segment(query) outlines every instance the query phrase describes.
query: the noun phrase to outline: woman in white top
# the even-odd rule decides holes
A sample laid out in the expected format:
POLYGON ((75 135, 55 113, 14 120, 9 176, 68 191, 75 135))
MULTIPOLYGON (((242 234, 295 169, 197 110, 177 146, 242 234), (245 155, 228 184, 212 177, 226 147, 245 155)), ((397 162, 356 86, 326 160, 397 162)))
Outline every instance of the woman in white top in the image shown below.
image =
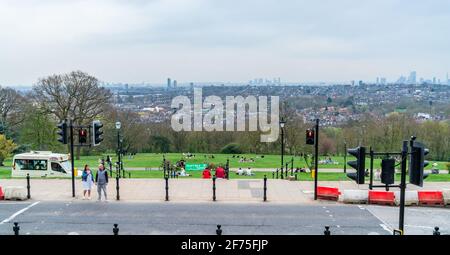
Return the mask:
POLYGON ((83 193, 83 199, 86 199, 86 192, 88 195, 87 199, 91 200, 91 190, 94 184, 94 180, 93 175, 88 165, 85 165, 82 175, 83 193))

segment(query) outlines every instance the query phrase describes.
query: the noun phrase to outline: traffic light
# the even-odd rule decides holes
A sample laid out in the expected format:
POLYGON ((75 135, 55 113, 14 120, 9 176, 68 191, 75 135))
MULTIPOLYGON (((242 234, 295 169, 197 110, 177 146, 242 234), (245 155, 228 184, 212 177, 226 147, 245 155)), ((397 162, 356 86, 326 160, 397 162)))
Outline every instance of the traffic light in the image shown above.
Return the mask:
POLYGON ((78 136, 79 138, 79 144, 83 144, 87 143, 87 130, 82 128, 80 129, 79 130, 78 136))
POLYGON ((103 125, 100 121, 96 120, 92 122, 93 138, 92 136, 93 140, 92 139, 93 146, 97 146, 98 145, 103 141, 103 136, 102 138, 103 131, 101 130, 103 126, 103 125))
POLYGON ((429 149, 425 148, 423 144, 414 141, 411 148, 411 152, 409 168, 409 182, 412 184, 422 187, 423 185, 423 181, 427 176, 428 178, 428 174, 424 174, 424 168, 430 163, 423 158, 429 153, 429 149))
POLYGON ((58 141, 64 144, 67 144, 67 124, 64 120, 63 122, 60 122, 57 126, 58 129, 57 133, 60 137, 59 136, 58 141))
POLYGON ((356 157, 356 161, 349 161, 347 164, 355 169, 356 169, 356 173, 348 173, 347 176, 352 179, 356 181, 357 184, 364 184, 365 178, 365 154, 366 148, 364 147, 356 147, 358 148, 348 149, 347 152, 351 155, 352 155, 356 157))
POLYGON ((382 170, 381 171, 381 182, 384 184, 389 185, 394 183, 395 169, 395 159, 382 159, 381 166, 382 170))
POLYGON ((309 129, 307 130, 306 131, 306 144, 310 145, 314 145, 315 143, 315 136, 314 131, 313 129, 309 129))

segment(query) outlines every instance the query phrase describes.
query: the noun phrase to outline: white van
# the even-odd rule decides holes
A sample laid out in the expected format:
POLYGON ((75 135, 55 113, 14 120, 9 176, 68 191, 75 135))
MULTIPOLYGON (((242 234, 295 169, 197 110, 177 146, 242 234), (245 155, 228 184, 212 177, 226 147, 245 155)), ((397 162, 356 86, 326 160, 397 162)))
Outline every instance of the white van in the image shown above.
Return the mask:
POLYGON ((13 158, 12 172, 11 177, 24 177, 28 174, 32 177, 71 177, 71 166, 68 154, 63 154, 53 153, 50 151, 32 151, 28 153, 17 154, 13 158))

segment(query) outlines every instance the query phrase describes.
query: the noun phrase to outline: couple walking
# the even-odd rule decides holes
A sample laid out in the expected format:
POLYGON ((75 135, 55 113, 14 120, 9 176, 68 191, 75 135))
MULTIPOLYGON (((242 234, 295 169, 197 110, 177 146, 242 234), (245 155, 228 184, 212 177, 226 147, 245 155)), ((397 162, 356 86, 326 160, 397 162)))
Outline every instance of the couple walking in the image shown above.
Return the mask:
POLYGON ((95 182, 94 180, 94 176, 88 165, 85 165, 82 175, 83 193, 83 199, 91 199, 91 190, 94 184, 98 185, 97 186, 98 198, 99 202, 101 200, 101 196, 102 190, 104 195, 104 200, 107 201, 107 193, 106 189, 108 182, 108 174, 103 164, 99 164, 98 170, 95 176, 95 182), (87 198, 86 196, 87 193, 87 198))

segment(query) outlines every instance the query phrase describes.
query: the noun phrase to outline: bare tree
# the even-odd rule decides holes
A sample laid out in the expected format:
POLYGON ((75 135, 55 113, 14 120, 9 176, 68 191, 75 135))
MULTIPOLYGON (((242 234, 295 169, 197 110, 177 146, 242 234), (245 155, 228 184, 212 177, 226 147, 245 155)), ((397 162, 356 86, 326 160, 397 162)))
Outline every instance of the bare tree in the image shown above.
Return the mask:
POLYGON ((23 107, 26 103, 26 99, 23 97, 12 88, 4 88, 0 86, 0 123, 3 127, 7 126, 11 127, 16 125, 22 122, 23 118, 23 107))
MULTIPOLYGON (((111 97, 111 91, 99 86, 98 79, 86 73, 79 71, 75 71, 67 74, 57 75, 53 75, 40 79, 37 84, 33 87, 33 98, 42 110, 55 116, 60 121, 67 119, 73 120, 74 124, 79 125, 87 124, 103 112, 111 97)), ((79 146, 77 152, 77 159, 79 156, 79 146)))

